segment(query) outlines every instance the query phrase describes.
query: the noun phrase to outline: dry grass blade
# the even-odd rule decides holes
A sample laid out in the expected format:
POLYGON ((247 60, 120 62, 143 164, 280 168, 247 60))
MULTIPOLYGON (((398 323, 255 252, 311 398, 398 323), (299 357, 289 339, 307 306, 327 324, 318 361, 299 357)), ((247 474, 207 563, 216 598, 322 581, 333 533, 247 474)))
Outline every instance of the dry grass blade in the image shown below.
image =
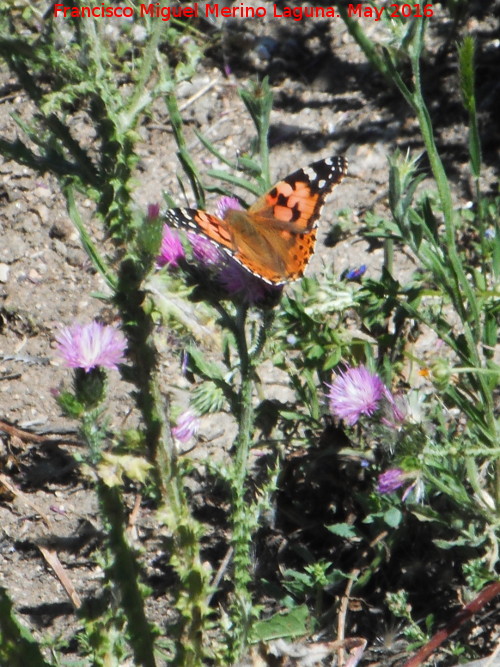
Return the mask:
POLYGON ((47 563, 53 570, 55 574, 64 588, 69 598, 76 609, 80 608, 82 604, 81 600, 57 555, 55 551, 44 546, 37 545, 47 563))

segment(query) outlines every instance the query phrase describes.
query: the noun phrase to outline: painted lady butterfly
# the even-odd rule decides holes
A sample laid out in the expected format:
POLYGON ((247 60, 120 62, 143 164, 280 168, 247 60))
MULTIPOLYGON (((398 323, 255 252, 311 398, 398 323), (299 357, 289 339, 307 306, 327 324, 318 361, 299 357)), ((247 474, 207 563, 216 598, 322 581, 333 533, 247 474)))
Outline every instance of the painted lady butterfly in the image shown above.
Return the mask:
POLYGON ((347 160, 342 157, 331 157, 311 164, 294 172, 279 182, 246 210, 229 208, 221 219, 202 210, 179 208, 166 210, 166 222, 175 226, 192 228, 199 234, 208 238, 219 248, 223 250, 250 272, 268 283, 278 285, 298 279, 302 276, 315 248, 317 223, 326 197, 347 173, 347 160))

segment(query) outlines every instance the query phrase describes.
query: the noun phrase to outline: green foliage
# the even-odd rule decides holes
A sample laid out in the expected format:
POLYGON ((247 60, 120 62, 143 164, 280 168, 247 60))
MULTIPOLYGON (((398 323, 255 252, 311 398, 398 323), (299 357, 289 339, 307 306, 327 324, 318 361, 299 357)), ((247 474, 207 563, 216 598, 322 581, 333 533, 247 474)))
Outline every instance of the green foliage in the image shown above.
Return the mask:
POLYGON ((310 565, 306 565, 303 571, 291 570, 284 571, 284 587, 298 599, 303 600, 321 591, 325 588, 336 584, 348 577, 345 573, 336 568, 332 567, 332 564, 325 561, 318 561, 310 565))
POLYGON ((15 667, 22 667, 26 665, 33 665, 33 667, 51 667, 51 663, 47 662, 44 658, 37 642, 32 636, 28 629, 19 623, 13 611, 12 604, 4 588, 0 588, 0 657, 1 663, 15 667))
POLYGON ((99 667, 104 667, 110 664, 117 665, 130 657, 125 640, 124 630, 125 626, 125 619, 116 608, 102 611, 95 619, 89 613, 89 617, 84 619, 84 628, 77 636, 83 655, 91 657, 92 663, 99 667))
POLYGON ((309 610, 307 605, 301 605, 288 612, 275 614, 266 620, 258 621, 254 624, 251 638, 253 642, 264 641, 269 641, 279 638, 294 638, 303 636, 308 632, 309 610))
POLYGON ((425 619, 425 632, 414 620, 411 611, 411 606, 408 601, 408 597, 405 591, 401 590, 395 593, 388 593, 386 597, 388 606, 394 616, 407 622, 403 630, 404 635, 412 644, 411 648, 417 648, 426 642, 430 638, 433 622, 431 615, 425 619))

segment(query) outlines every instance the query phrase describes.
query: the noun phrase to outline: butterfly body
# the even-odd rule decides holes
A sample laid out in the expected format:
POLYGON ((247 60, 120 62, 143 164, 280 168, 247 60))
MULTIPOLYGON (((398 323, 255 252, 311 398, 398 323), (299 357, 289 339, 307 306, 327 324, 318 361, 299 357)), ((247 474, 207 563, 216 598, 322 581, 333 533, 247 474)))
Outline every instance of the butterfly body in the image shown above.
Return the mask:
POLYGON ((278 183, 246 210, 229 208, 221 218, 196 209, 171 209, 166 212, 166 221, 177 226, 190 228, 209 239, 238 262, 248 271, 271 284, 280 285, 301 277, 314 251, 316 239, 316 229, 324 201, 335 185, 339 183, 347 172, 347 160, 341 157, 334 157, 314 163, 291 174, 278 183))

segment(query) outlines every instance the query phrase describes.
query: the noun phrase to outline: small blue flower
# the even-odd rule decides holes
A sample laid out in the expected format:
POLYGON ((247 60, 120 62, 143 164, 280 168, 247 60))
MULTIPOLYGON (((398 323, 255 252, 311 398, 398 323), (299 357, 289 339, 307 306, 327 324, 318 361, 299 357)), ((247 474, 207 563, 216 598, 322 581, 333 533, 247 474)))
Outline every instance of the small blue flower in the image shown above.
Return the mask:
POLYGON ((367 270, 367 266, 365 265, 361 265, 361 266, 355 269, 349 270, 345 273, 344 278, 347 280, 356 280, 362 277, 366 271, 367 270))

